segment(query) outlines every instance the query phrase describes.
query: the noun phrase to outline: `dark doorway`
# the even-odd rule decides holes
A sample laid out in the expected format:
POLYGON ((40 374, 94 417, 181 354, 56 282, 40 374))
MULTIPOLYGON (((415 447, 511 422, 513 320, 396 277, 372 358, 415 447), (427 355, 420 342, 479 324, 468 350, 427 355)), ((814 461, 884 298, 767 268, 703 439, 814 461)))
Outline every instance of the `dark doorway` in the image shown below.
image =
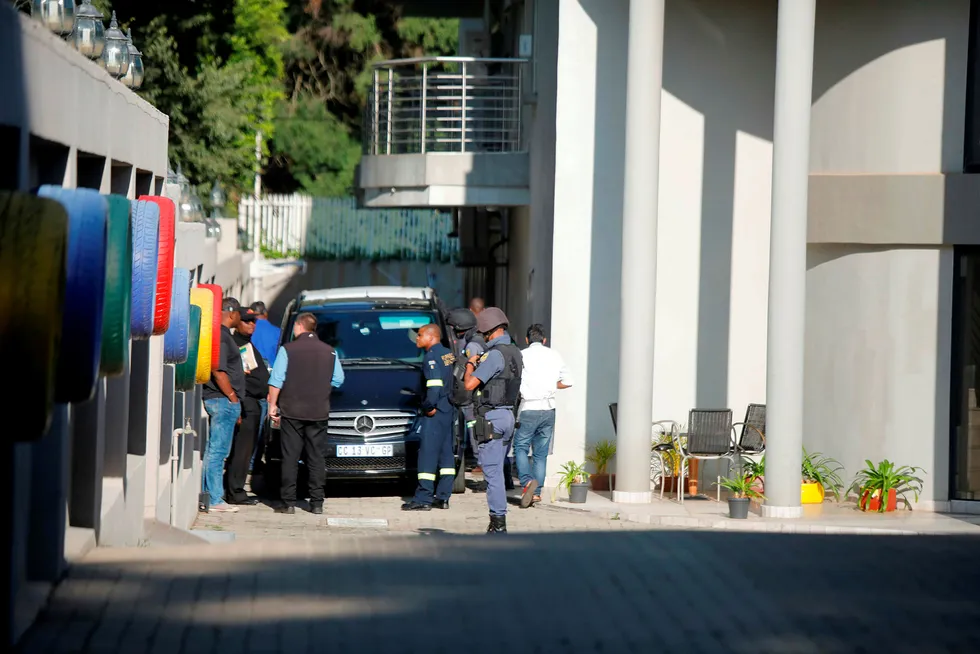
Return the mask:
POLYGON ((952 377, 951 384, 951 498, 962 500, 980 499, 980 248, 963 248, 956 251, 956 278, 954 282, 953 309, 953 342, 951 366, 952 377))

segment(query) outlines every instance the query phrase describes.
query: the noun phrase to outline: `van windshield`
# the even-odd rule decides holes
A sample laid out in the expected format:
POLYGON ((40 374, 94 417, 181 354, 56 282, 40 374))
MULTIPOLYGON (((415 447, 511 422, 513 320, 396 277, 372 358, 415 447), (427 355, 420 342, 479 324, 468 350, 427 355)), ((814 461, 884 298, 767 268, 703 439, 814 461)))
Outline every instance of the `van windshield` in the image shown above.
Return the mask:
POLYGON ((334 347, 341 360, 395 360, 407 363, 421 363, 424 353, 415 346, 415 337, 418 329, 435 321, 436 314, 424 311, 397 310, 312 311, 317 319, 317 334, 320 339, 334 347))

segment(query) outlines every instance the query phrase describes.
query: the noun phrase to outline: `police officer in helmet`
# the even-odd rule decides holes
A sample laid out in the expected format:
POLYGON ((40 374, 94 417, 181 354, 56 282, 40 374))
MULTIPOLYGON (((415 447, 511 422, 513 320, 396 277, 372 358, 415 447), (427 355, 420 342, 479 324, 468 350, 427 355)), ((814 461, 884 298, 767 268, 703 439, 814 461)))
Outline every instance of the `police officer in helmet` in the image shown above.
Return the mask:
POLYGON ((420 445, 418 460, 418 486, 413 499, 400 507, 406 511, 427 511, 433 508, 448 509, 455 473, 455 462, 453 452, 453 419, 455 410, 450 401, 453 383, 454 354, 441 343, 441 330, 437 324, 427 324, 418 331, 416 345, 426 351, 422 364, 422 370, 425 380, 425 391, 422 404, 422 416, 419 423, 420 445))
POLYGON ((490 519, 487 533, 506 533, 506 518, 507 506, 504 473, 504 463, 514 432, 516 411, 520 403, 520 385, 523 366, 520 350, 512 342, 506 330, 509 322, 503 311, 495 307, 488 307, 478 315, 476 329, 485 337, 487 350, 483 354, 468 358, 463 386, 470 391, 481 390, 475 400, 476 410, 475 439, 478 444, 478 457, 487 485, 487 497, 490 519))
POLYGON ((485 342, 482 335, 477 332, 476 327, 477 319, 471 310, 465 308, 453 309, 447 316, 446 322, 455 334, 455 354, 457 358, 456 368, 454 374, 458 381, 457 396, 454 401, 461 410, 466 424, 466 431, 473 452, 477 453, 478 445, 473 438, 473 427, 475 423, 475 411, 473 401, 473 393, 463 388, 463 379, 465 372, 465 364, 470 357, 482 355, 486 348, 485 342))

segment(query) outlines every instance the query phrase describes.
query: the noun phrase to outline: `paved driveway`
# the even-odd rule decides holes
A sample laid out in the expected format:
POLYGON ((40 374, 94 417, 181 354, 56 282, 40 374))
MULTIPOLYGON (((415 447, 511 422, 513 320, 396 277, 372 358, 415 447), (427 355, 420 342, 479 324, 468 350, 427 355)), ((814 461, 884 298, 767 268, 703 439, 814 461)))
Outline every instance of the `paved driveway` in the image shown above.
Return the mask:
POLYGON ((207 516, 200 523, 214 531, 236 531, 236 543, 94 551, 59 587, 48 610, 24 640, 23 652, 347 652, 424 653, 725 652, 980 652, 980 540, 962 537, 804 535, 658 529, 548 508, 511 512, 511 534, 499 538, 482 535, 486 519, 482 495, 467 493, 449 512, 401 515, 396 498, 328 499, 327 516, 281 516, 259 506, 234 516, 207 516), (388 527, 326 527, 326 518, 356 515, 389 519, 388 527))

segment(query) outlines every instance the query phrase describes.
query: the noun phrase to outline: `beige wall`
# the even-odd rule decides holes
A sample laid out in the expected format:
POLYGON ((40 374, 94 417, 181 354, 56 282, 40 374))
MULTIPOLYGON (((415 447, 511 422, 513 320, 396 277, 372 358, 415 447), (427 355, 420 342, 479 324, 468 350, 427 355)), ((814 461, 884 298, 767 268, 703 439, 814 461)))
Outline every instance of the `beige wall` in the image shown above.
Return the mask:
POLYGON ((867 458, 876 462, 886 458, 901 465, 915 465, 926 469, 923 501, 948 500, 949 459, 948 454, 950 362, 949 356, 953 270, 953 249, 909 249, 840 245, 809 246, 807 261, 807 327, 805 373, 805 446, 839 459, 851 478, 867 458))
POLYGON ((811 139, 811 170, 815 173, 926 173, 962 171, 966 78, 970 0, 945 0, 929 2, 918 0, 891 0, 884 2, 841 0, 821 0, 817 3, 811 139))

